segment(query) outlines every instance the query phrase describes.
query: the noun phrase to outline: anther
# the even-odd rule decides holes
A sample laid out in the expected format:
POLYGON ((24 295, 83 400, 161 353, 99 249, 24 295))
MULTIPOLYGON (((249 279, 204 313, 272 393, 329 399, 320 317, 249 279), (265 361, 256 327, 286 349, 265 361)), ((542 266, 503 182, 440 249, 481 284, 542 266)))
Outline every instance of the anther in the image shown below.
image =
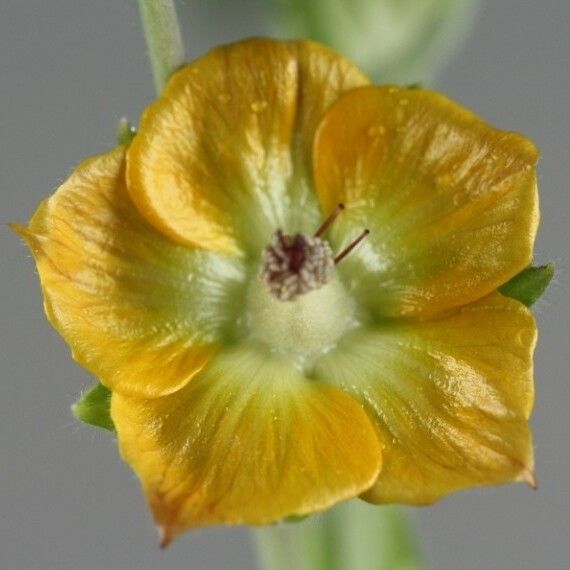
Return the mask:
POLYGON ((365 230, 347 247, 335 257, 331 250, 329 243, 320 237, 331 225, 344 209, 344 205, 340 203, 318 229, 313 236, 299 233, 292 235, 285 234, 279 229, 274 233, 272 242, 263 250, 263 261, 260 268, 259 277, 267 286, 272 295, 282 301, 293 301, 301 295, 320 288, 327 284, 332 279, 334 266, 343 259, 369 234, 369 230, 365 230))
POLYGON ((274 235, 273 240, 263 251, 263 261, 260 271, 259 276, 267 285, 271 293, 278 299, 284 301, 293 301, 299 296, 326 285, 331 278, 334 265, 332 252, 327 242, 318 237, 301 234, 287 235, 278 230, 274 235))
POLYGON ((357 238, 340 253, 334 258, 334 263, 337 264, 343 259, 363 240, 369 235, 370 231, 366 228, 357 238))
POLYGON ((314 237, 320 237, 332 224, 338 216, 345 208, 344 204, 339 203, 336 208, 323 223, 314 234, 314 237))
POLYGON ((283 249, 287 248, 287 243, 284 235, 281 229, 278 229, 275 233, 275 235, 279 244, 283 249))

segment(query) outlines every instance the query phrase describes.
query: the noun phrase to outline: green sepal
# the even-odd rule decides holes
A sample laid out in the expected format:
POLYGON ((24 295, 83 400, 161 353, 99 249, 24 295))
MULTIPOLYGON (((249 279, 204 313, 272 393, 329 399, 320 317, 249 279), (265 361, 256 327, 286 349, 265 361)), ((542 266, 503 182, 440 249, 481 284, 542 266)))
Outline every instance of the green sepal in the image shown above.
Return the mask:
POLYGON ((118 121, 116 136, 118 144, 121 145, 129 145, 132 141, 136 134, 136 130, 132 124, 124 117, 118 121))
POLYGON ((110 413, 111 395, 111 391, 100 383, 98 383, 91 388, 75 403, 71 407, 73 414, 77 419, 87 424, 114 432, 116 431, 110 413))
POLYGON ((555 273, 555 264, 551 262, 545 265, 534 267, 530 266, 523 270, 506 283, 499 288, 499 292, 505 296, 515 299, 519 301, 528 307, 532 306, 544 293, 549 285, 555 273))

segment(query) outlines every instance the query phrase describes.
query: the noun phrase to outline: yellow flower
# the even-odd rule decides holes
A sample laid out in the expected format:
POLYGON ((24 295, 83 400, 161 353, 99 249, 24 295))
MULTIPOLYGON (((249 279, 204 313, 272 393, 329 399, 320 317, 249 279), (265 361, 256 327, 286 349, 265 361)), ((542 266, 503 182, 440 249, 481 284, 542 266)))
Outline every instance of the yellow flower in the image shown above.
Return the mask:
POLYGON ((361 72, 336 54, 314 43, 251 40, 219 48, 175 73, 159 100, 147 109, 133 143, 83 162, 53 196, 42 203, 26 228, 18 228, 36 257, 48 318, 72 348, 73 356, 113 391, 111 408, 122 455, 139 477, 165 542, 184 530, 201 525, 235 523, 261 524, 318 511, 357 495, 375 503, 428 504, 457 489, 520 480, 532 482, 533 454, 528 422, 533 402, 532 357, 537 328, 525 306, 496 292, 497 288, 530 263, 538 219, 534 145, 519 135, 498 131, 446 98, 430 91, 371 86, 361 72), (339 264, 332 259, 359 237, 364 238, 339 264), (313 233, 333 211, 337 218, 314 239, 313 233))

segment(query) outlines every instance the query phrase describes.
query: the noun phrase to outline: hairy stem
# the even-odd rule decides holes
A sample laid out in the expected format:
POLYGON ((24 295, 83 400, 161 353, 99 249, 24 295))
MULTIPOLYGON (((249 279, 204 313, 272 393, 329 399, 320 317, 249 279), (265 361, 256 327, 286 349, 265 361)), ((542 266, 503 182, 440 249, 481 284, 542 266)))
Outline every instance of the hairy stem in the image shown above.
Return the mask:
POLYGON ((184 61, 184 50, 174 0, 138 0, 139 9, 153 75, 154 82, 157 92, 161 91, 169 77, 184 61))

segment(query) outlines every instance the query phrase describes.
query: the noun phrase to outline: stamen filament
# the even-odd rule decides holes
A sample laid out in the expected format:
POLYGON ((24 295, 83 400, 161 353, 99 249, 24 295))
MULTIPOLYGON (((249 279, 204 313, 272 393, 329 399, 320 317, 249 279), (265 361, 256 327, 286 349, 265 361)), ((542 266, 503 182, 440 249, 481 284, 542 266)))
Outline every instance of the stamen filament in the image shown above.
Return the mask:
POLYGON ((314 237, 319 237, 328 229, 338 216, 344 209, 344 204, 339 203, 336 208, 323 223, 318 229, 314 235, 314 237))
POLYGON ((355 240, 340 253, 334 258, 334 263, 337 264, 349 254, 359 243, 369 235, 370 231, 366 228, 355 240))

